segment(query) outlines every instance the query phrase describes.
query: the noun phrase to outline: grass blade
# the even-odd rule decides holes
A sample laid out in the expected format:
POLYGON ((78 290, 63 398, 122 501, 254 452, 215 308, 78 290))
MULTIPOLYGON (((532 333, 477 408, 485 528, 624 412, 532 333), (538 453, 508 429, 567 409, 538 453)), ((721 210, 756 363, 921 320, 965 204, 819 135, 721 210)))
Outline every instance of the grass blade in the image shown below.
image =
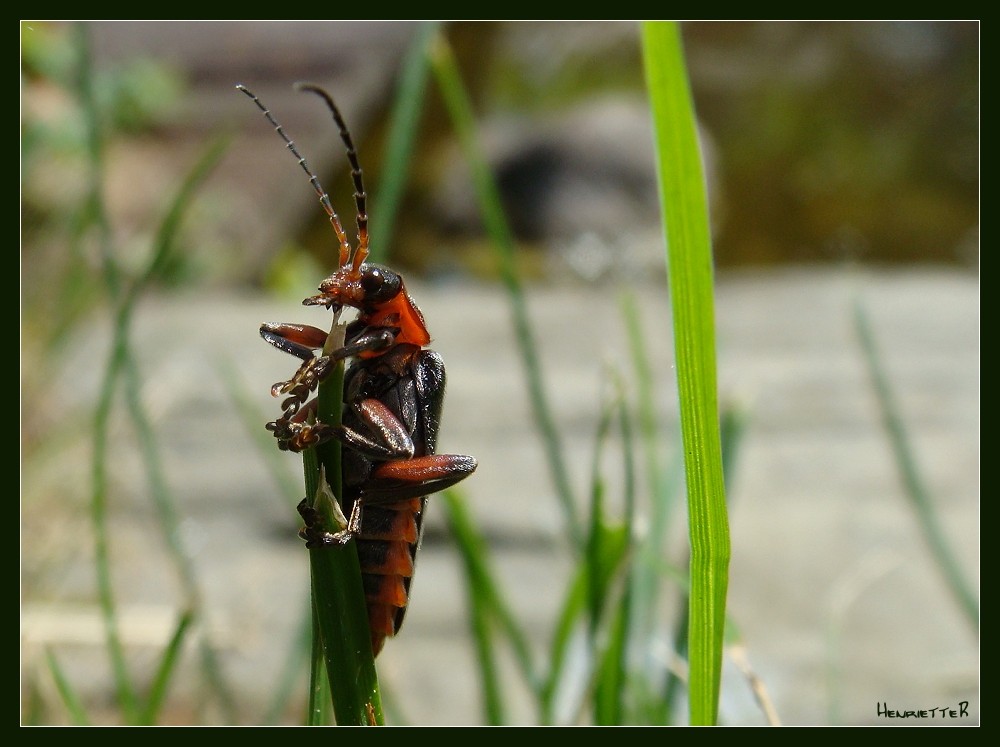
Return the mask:
POLYGON ((192 611, 187 611, 181 615, 174 633, 162 655, 160 664, 154 677, 146 705, 140 718, 140 725, 150 725, 155 724, 169 685, 170 679, 176 668, 180 655, 180 650, 186 635, 195 617, 192 611))
MULTIPOLYGON (((91 461, 91 483, 90 512, 95 544, 94 558, 99 600, 105 631, 105 640, 111 662, 117 698, 126 722, 133 723, 138 712, 138 699, 129 675, 118 627, 118 621, 110 570, 110 543, 107 528, 107 471, 110 416, 118 378, 128 358, 124 329, 119 315, 115 325, 115 338, 102 381, 93 422, 93 451, 91 461)), ((88 152, 88 182, 87 207, 88 221, 97 226, 103 276, 108 294, 115 302, 121 297, 121 283, 113 252, 110 229, 103 200, 103 180, 104 152, 101 119, 94 92, 89 34, 86 24, 77 24, 74 28, 78 53, 78 95, 87 132, 88 152)))
POLYGON ((475 646, 485 722, 490 725, 502 725, 505 720, 505 711, 495 654, 496 649, 491 623, 491 614, 494 609, 492 573, 488 570, 485 554, 485 545, 468 516, 462 503, 450 490, 443 495, 446 519, 462 560, 469 610, 470 627, 475 646))
POLYGON ((607 645, 599 667, 597 682, 598 686, 595 691, 597 723, 622 724, 626 722, 625 704, 629 682, 626 657, 633 630, 636 585, 634 577, 636 570, 633 553, 633 538, 632 531, 635 524, 635 467, 633 463, 634 447, 630 415, 625 401, 622 381, 616 377, 617 391, 617 412, 622 440, 624 507, 621 562, 625 565, 620 603, 614 611, 607 635, 607 645))
POLYGON ((631 522, 634 517, 634 472, 631 457, 631 431, 623 400, 621 382, 615 377, 615 394, 605 405, 597 427, 591 482, 590 530, 586 557, 589 604, 588 634, 590 651, 595 664, 592 708, 594 721, 597 725, 617 725, 623 721, 625 684, 624 659, 629 623, 629 607, 631 603, 627 577, 621 592, 623 599, 614 600, 616 581, 629 557, 631 546, 631 522), (625 519, 624 524, 613 524, 608 521, 604 505, 605 481, 601 471, 603 454, 616 413, 622 429, 624 464, 624 489, 625 519))
POLYGON ((502 723, 505 710, 497 678, 493 643, 492 624, 498 625, 511 645, 520 671, 533 693, 540 693, 542 685, 536 672, 527 637, 517 622, 500 592, 489 562, 485 541, 475 528, 465 504, 454 488, 441 493, 446 519, 461 556, 473 621, 473 633, 476 643, 484 696, 484 710, 490 723, 502 723))
POLYGON ((378 211, 372 211, 370 234, 377 239, 372 244, 368 261, 385 262, 387 249, 392 243, 394 222, 409 173, 410 163, 426 90, 426 85, 429 62, 429 47, 438 30, 438 23, 423 23, 420 27, 403 60, 400 71, 400 81, 389 120, 389 127, 384 162, 392 167, 382 169, 377 197, 378 211))
POLYGON ((689 638, 689 677, 690 718, 693 725, 714 724, 717 720, 730 549, 719 428, 716 382, 712 261, 704 183, 692 103, 687 81, 679 27, 675 24, 647 23, 643 25, 643 51, 656 140, 661 201, 666 233, 668 271, 674 324, 674 334, 691 542, 691 604, 689 638))
MULTIPOLYGON (((310 605, 308 617, 304 617, 298 626, 288 651, 283 668, 276 685, 273 689, 272 696, 263 720, 263 725, 277 725, 287 711, 301 674, 305 670, 306 657, 311 639, 312 624, 312 611, 310 605)), ((325 699, 329 702, 329 696, 325 699)))
POLYGON ((630 584, 623 587, 623 596, 620 603, 614 611, 608 633, 608 643, 598 666, 594 696, 595 724, 600 725, 622 725, 625 721, 625 706, 624 699, 627 682, 625 662, 632 592, 630 584))
MULTIPOLYGON (((317 596, 315 591, 310 596, 311 603, 310 673, 308 707, 305 724, 312 726, 323 726, 331 723, 332 696, 323 643, 323 625, 319 615, 319 608, 316 602, 317 596)), ((318 584, 312 559, 310 557, 311 588, 315 590, 318 584)))
POLYGON ((559 501, 564 512, 568 533, 575 549, 582 552, 584 531, 577 513, 559 434, 548 401, 542 377, 537 345, 530 322, 523 290, 514 257, 514 239, 503 210, 497 185, 477 143, 473 110, 451 49, 444 37, 439 34, 432 48, 432 67, 466 160, 469 165, 480 210, 497 259, 500 274, 510 300, 515 336, 526 377, 536 425, 539 429, 559 501))
MULTIPOLYGON (((108 432, 114 395, 121 376, 125 379, 126 399, 131 417, 138 430, 141 449, 162 528, 172 557, 177 565, 190 604, 196 608, 198 596, 192 570, 178 540, 178 523, 159 460, 152 429, 141 405, 139 393, 139 377, 128 341, 133 310, 141 293, 170 257, 177 230, 195 192, 222 155, 226 144, 220 139, 213 142, 185 180, 159 229, 149 264, 143 274, 125 291, 116 261, 103 199, 104 137, 99 110, 94 96, 88 29, 83 23, 75 27, 79 56, 78 94, 86 123, 90 172, 87 217, 98 229, 105 286, 114 307, 113 341, 94 416, 94 450, 92 460, 91 514, 96 546, 95 555, 100 603, 105 624, 107 647, 111 657, 119 703, 125 720, 130 723, 145 717, 131 681, 117 628, 117 620, 110 575, 110 551, 106 523, 108 432)), ((215 656, 205 644, 202 658, 210 663, 215 692, 225 695, 219 667, 213 664, 215 656)))
POLYGON ((71 719, 75 725, 89 725, 89 720, 81 701, 62 671, 53 652, 47 649, 46 654, 47 663, 63 703, 69 712, 71 719))
MULTIPOLYGON (((142 403, 140 375, 134 359, 126 348, 124 367, 125 394, 128 411, 135 427, 159 526, 172 561, 180 579, 185 599, 195 619, 200 618, 203 604, 195 570, 181 539, 180 519, 172 493, 169 489, 154 430, 142 403)), ((228 146, 228 137, 217 137, 211 142, 186 176, 158 228, 151 256, 143 273, 128 287, 119 310, 117 329, 125 340, 130 333, 132 313, 143 291, 170 262, 175 251, 177 233, 197 190, 220 160, 228 146)), ((204 673, 228 721, 235 721, 236 705, 205 627, 199 629, 199 651, 204 673)))
MULTIPOLYGON (((320 635, 314 639, 314 652, 319 645, 325 662, 334 714, 338 725, 380 725, 384 723, 378 679, 372 652, 367 611, 356 544, 352 542, 342 547, 322 547, 309 550, 311 572, 313 609, 320 635)), ((303 452, 307 498, 314 500, 321 490, 329 492, 338 502, 342 497, 340 444, 335 438, 303 452)), ((343 392, 344 366, 341 360, 330 376, 319 385, 317 419, 330 425, 340 424, 343 392)), ((326 356, 344 344, 344 325, 334 325, 323 352, 326 356)), ((324 526, 335 527, 338 523, 333 514, 331 501, 322 500, 313 503, 323 514, 324 526)), ((311 679, 316 693, 321 676, 316 670, 316 655, 311 679)))
POLYGON ((884 426, 890 441, 906 494, 935 561, 974 634, 979 630, 979 605, 971 584, 966 577, 947 537, 932 498, 918 467, 900 411, 888 379, 882 366, 869 316, 861 300, 856 300, 854 309, 855 327, 861 344, 864 357, 878 401, 884 426))

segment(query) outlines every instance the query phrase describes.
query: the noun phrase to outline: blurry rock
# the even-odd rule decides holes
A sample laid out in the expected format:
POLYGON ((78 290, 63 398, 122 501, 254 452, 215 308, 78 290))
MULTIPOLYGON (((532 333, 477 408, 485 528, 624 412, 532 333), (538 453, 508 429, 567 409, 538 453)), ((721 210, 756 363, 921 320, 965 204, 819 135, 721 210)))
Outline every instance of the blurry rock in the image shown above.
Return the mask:
MULTIPOLYGON (((625 273, 663 269, 663 244, 657 188, 651 117, 644 99, 615 97, 591 100, 542 122, 532 118, 511 118, 484 123, 479 139, 495 175, 509 223, 517 240, 546 249, 553 258, 553 273, 557 275, 568 269, 573 275, 593 282, 614 269, 625 273)), ((459 234, 481 233, 482 227, 476 197, 465 161, 456 150, 436 201, 447 230, 459 234)), ((710 141, 702 130, 701 137, 710 187, 718 182, 711 177, 713 159, 710 141)))

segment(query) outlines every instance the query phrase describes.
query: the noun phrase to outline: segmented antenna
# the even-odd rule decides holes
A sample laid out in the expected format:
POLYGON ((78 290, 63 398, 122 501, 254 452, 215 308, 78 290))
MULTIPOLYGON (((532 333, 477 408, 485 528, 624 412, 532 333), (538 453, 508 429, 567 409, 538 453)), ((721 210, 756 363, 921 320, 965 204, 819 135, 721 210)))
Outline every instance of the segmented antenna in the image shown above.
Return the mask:
MULTIPOLYGON (((344 266, 348 263, 351 253, 351 247, 345 232, 328 195, 320 183, 318 178, 309 168, 305 159, 301 156, 292 140, 287 136, 282 127, 254 93, 240 83, 236 88, 250 98, 263 113, 265 117, 282 139, 308 177, 317 195, 324 210, 328 215, 340 245, 340 265, 344 266)), ((350 143, 349 135, 344 128, 338 112, 335 116, 341 126, 341 134, 349 148, 349 159, 353 168, 358 170, 354 180, 357 189, 360 182, 360 170, 357 166, 356 154, 353 155, 353 147, 350 143)), ((357 193, 355 197, 359 206, 359 214, 364 202, 363 191, 359 203, 357 193)), ((365 254, 367 254, 367 217, 364 221, 365 227, 365 254)), ((360 240, 362 219, 360 213, 358 219, 360 240)))
POLYGON ((368 219, 366 209, 366 193, 364 188, 362 172, 352 138, 339 110, 329 93, 318 86, 311 84, 300 83, 295 86, 298 90, 314 93, 323 99, 327 105, 339 130, 340 135, 347 151, 347 156, 352 169, 351 173, 355 190, 354 194, 357 210, 358 247, 353 260, 354 270, 357 271, 365 260, 369 250, 368 219))

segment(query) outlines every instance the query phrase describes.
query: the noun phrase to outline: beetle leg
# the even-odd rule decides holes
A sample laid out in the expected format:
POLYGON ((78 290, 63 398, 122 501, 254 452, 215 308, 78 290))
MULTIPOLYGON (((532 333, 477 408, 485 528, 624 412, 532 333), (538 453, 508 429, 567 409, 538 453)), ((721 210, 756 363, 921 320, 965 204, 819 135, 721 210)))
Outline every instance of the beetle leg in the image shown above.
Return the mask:
POLYGON ((390 327, 373 327, 365 330, 353 338, 352 342, 334 351, 329 356, 335 360, 340 360, 359 355, 367 352, 382 351, 391 347, 395 341, 398 329, 390 327))
POLYGON ((332 370, 334 361, 329 357, 323 356, 310 358, 303 362, 290 380, 276 383, 272 386, 272 396, 278 396, 282 394, 291 395, 281 403, 285 419, 295 414, 321 382, 327 378, 332 370))
POLYGON ((307 361, 314 357, 313 350, 320 349, 326 344, 328 334, 322 330, 312 326, 288 323, 263 323, 260 328, 260 333, 263 339, 278 349, 307 361))
POLYGON ((374 398, 369 398, 354 404, 352 409, 358 421, 364 427, 364 431, 342 425, 336 426, 332 429, 332 435, 345 444, 364 456, 381 461, 392 459, 408 459, 413 456, 415 448, 412 438, 404 425, 384 403, 374 398))
POLYGON ((319 511, 309 503, 308 498, 303 498, 300 502, 297 507, 298 512, 305 522, 305 526, 299 531, 300 538, 306 540, 306 546, 310 548, 315 547, 324 546, 323 537, 329 533, 324 530, 322 524, 322 517, 319 511))
POLYGON ((301 452, 326 441, 332 437, 330 426, 320 422, 312 423, 297 422, 289 419, 282 418, 266 424, 266 428, 273 433, 278 442, 279 449, 285 451, 301 452))
POLYGON ((267 423, 265 428, 273 433, 281 450, 299 452, 328 440, 332 437, 331 427, 321 422, 309 422, 309 418, 315 418, 318 401, 314 399, 300 409, 285 412, 281 418, 267 423))
POLYGON ((443 490, 456 484, 474 472, 478 461, 473 457, 465 455, 441 454, 387 462, 380 465, 372 473, 372 480, 361 489, 359 497, 353 503, 347 528, 332 535, 331 545, 334 541, 342 544, 348 542, 361 531, 363 513, 366 507, 385 506, 425 497, 430 494, 443 490))
POLYGON ((350 344, 337 349, 327 356, 316 356, 313 351, 326 345, 328 334, 313 326, 285 323, 263 323, 260 328, 261 337, 275 347, 299 358, 303 361, 291 379, 275 383, 271 389, 272 396, 289 395, 282 403, 283 420, 289 420, 306 401, 309 396, 330 373, 335 362, 366 352, 385 349, 393 344, 396 332, 391 328, 378 328, 365 331, 350 344))
POLYGON ((300 536, 307 541, 307 547, 320 547, 346 544, 361 532, 365 508, 399 503, 423 497, 455 485, 476 470, 477 462, 473 456, 444 454, 387 462, 381 465, 373 472, 374 483, 361 489, 360 496, 354 500, 346 527, 340 531, 332 533, 322 528, 318 512, 303 501, 299 507, 299 511, 308 525, 300 532, 300 536))
POLYGON ((261 337, 280 350, 300 358, 303 362, 290 380, 276 383, 272 386, 271 393, 276 397, 282 394, 290 394, 282 403, 283 420, 289 420, 307 400, 309 395, 329 374, 332 369, 332 361, 326 356, 316 357, 312 350, 324 347, 329 336, 322 330, 312 326, 287 323, 263 323, 260 328, 261 337))
POLYGON ((294 414, 321 382, 330 374, 336 362, 365 352, 389 348, 395 340, 395 332, 390 328, 373 329, 365 332, 348 345, 341 347, 327 355, 316 357, 309 347, 322 347, 328 337, 322 330, 304 325, 280 324, 266 324, 261 327, 261 336, 279 349, 302 358, 303 362, 292 378, 285 382, 279 382, 272 386, 272 395, 291 394, 282 404, 286 417, 294 414), (320 341, 319 345, 312 344, 320 341))
POLYGON ((456 484, 474 472, 478 461, 472 456, 452 454, 438 454, 403 460, 389 461, 379 465, 372 473, 372 482, 361 490, 361 498, 370 504, 390 503, 424 496, 443 490, 456 484))

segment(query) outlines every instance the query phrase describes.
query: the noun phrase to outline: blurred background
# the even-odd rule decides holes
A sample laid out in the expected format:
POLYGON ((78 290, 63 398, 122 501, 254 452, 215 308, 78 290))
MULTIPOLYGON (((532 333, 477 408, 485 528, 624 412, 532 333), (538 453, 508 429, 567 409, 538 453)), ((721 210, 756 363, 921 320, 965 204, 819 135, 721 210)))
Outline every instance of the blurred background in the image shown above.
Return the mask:
MULTIPOLYGON (((195 617, 158 723, 301 723, 307 677, 301 640, 308 617, 308 571, 296 530, 300 460, 270 448, 262 425, 279 411, 268 389, 291 374, 292 360, 258 339, 263 320, 324 324, 320 311, 299 306, 335 264, 335 239, 302 170, 236 83, 249 86, 279 120, 329 192, 350 234, 355 213, 343 146, 322 103, 291 88, 295 81, 314 81, 333 93, 352 131, 365 175, 375 252, 404 274, 450 372, 440 450, 476 455, 481 467, 460 491, 493 559, 496 576, 539 657, 548 648, 574 561, 526 388, 507 297, 456 134, 432 73, 420 89, 412 149, 403 167, 391 157, 401 89, 426 43, 448 44, 474 106, 477 138, 499 188, 574 495, 584 510, 603 398, 616 375, 634 381, 623 305, 637 309, 656 386, 642 401, 630 382, 625 394, 636 413, 655 413, 660 464, 679 470, 672 345, 653 147, 638 25, 628 23, 101 22, 81 24, 21 22, 21 723, 66 724, 72 718, 60 672, 95 724, 124 721, 100 615, 113 591, 124 658, 139 689, 154 691, 157 663, 185 609, 195 617), (108 558, 112 575, 103 592, 94 564, 108 558)), ((853 319, 857 303, 865 309, 921 475, 962 574, 979 589, 979 23, 684 23, 681 24, 706 169, 716 266, 720 399, 741 424, 728 474, 733 546, 730 610, 734 654, 725 665, 720 719, 729 724, 766 724, 754 684, 786 724, 883 724, 876 706, 909 710, 969 703, 970 716, 949 723, 978 723, 978 631, 933 560, 894 457, 853 319)), ((433 498, 406 625, 377 661, 392 723, 484 724, 459 559, 433 498)), ((538 716, 514 663, 501 658, 510 724, 535 724, 538 716)), ((668 522, 664 564, 683 564, 685 522, 681 509, 668 522)), ((671 661, 671 632, 666 625, 636 657, 671 661)), ((583 679, 556 709, 558 723, 580 722, 574 703, 583 679)))

